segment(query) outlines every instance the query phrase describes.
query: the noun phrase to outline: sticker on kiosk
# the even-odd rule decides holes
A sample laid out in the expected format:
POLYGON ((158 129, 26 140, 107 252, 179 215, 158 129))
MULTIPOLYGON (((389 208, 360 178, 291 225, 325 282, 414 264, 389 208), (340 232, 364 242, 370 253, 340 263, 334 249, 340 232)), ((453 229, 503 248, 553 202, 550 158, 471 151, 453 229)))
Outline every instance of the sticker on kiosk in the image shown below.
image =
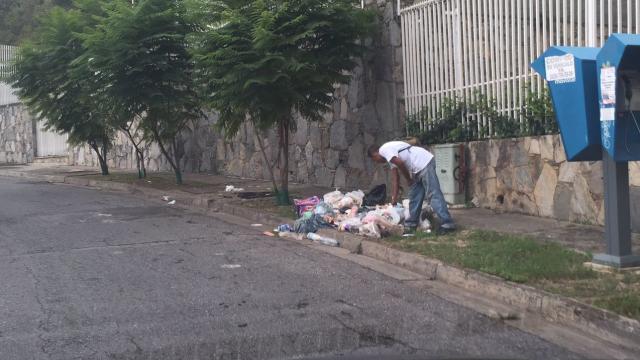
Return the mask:
POLYGON ((616 71, 615 67, 610 66, 608 67, 602 67, 600 75, 600 86, 601 100, 600 119, 602 121, 611 121, 615 120, 616 89, 616 71))

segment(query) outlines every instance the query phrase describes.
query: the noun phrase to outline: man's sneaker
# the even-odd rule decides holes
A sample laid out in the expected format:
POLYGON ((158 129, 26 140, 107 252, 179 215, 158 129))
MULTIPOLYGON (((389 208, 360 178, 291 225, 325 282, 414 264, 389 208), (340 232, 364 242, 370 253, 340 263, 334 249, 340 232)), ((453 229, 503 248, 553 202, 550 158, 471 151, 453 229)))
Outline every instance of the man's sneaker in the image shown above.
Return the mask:
POLYGON ((409 227, 405 226, 403 234, 403 236, 408 235, 415 235, 416 231, 416 227, 409 227))
POLYGON ((441 233, 447 233, 455 231, 457 228, 455 224, 456 223, 450 222, 448 223, 441 224, 439 229, 441 233))

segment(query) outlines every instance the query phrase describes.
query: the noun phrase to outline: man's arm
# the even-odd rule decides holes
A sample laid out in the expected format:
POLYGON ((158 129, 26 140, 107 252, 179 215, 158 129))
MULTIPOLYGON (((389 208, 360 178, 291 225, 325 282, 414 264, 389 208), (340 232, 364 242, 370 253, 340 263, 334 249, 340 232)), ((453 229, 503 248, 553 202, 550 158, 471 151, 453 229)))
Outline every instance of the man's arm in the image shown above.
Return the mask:
POLYGON ((414 184, 410 173, 405 163, 398 157, 393 157, 390 162, 394 165, 396 166, 399 171, 407 181, 408 184, 410 185, 414 184))
POLYGON ((399 182, 400 180, 398 168, 393 168, 391 173, 392 175, 392 192, 391 201, 394 206, 398 201, 399 189, 399 182))

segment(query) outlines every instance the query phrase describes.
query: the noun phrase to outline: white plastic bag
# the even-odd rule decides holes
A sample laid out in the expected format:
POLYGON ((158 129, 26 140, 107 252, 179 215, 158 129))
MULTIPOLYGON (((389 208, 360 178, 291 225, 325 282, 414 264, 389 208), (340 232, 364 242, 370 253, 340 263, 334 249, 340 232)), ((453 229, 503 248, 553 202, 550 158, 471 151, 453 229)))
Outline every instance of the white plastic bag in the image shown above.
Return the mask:
POLYGON ((324 195, 323 198, 324 202, 332 206, 332 207, 336 208, 338 203, 344 196, 340 191, 336 190, 336 191, 331 192, 324 195))
POLYGON ((358 206, 362 206, 365 194, 363 191, 359 190, 355 191, 353 191, 346 194, 344 195, 353 199, 353 203, 358 206))
POLYGON ((381 238, 381 233, 377 225, 373 222, 365 224, 363 224, 359 230, 361 235, 368 237, 377 238, 381 238))
POLYGON ((347 208, 351 208, 354 204, 354 199, 348 196, 344 196, 339 202, 338 200, 337 207, 338 209, 347 208))

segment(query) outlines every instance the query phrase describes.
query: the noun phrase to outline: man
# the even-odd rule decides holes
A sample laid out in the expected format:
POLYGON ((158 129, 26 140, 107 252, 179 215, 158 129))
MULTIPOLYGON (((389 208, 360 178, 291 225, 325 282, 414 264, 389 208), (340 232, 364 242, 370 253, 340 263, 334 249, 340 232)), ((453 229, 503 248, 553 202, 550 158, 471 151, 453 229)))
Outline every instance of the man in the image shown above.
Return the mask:
POLYGON ((410 187, 409 197, 410 201, 410 218, 405 221, 406 234, 414 232, 420 220, 423 202, 426 196, 441 222, 441 231, 452 231, 456 228, 448 209, 436 173, 436 160, 430 152, 423 148, 414 146, 402 141, 392 141, 384 144, 380 147, 372 146, 368 149, 368 155, 374 161, 380 163, 388 162, 392 170, 392 203, 396 204, 398 200, 400 173, 406 179, 410 187))

